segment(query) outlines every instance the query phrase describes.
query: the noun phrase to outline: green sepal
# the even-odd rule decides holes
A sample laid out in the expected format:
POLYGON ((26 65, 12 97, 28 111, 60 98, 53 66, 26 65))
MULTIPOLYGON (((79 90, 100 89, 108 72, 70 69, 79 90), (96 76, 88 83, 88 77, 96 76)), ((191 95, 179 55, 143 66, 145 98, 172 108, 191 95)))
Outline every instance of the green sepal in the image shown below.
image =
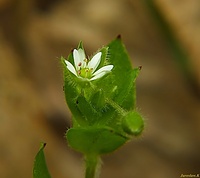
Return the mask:
POLYGON ((78 45, 77 49, 83 49, 84 51, 83 42, 81 40, 78 45))
POLYGON ((84 127, 80 128, 72 128, 68 130, 66 135, 68 142, 69 145, 74 149, 85 154, 102 154, 109 153, 115 150, 124 144, 128 139, 128 138, 122 135, 115 132, 112 128, 106 127, 84 127))
POLYGON ((99 114, 92 105, 87 101, 86 101, 85 97, 84 97, 81 95, 77 98, 76 103, 77 107, 81 113, 83 117, 87 120, 87 124, 90 125, 94 124, 94 122, 96 122, 101 115, 100 116, 100 112, 99 114))
POLYGON ((101 60, 99 65, 97 69, 96 70, 96 71, 100 68, 104 66, 109 64, 107 58, 108 60, 108 52, 109 48, 107 47, 103 47, 99 50, 102 54, 101 56, 101 60))
POLYGON ((67 70, 66 65, 64 61, 65 59, 61 57, 61 61, 64 67, 63 66, 64 74, 64 81, 65 81, 63 89, 65 94, 65 96, 68 106, 72 113, 74 117, 80 125, 87 125, 87 121, 80 111, 78 107, 77 106, 77 100, 79 91, 78 90, 77 85, 73 80, 73 74, 69 73, 68 68, 67 70))
POLYGON ((44 150, 46 144, 45 143, 41 143, 41 146, 38 153, 37 154, 35 158, 33 170, 33 178, 51 178, 51 177, 48 170, 45 159, 44 150))
POLYGON ((104 93, 102 89, 100 89, 95 93, 94 94, 91 98, 91 103, 94 107, 95 108, 98 110, 104 108, 105 106, 105 98, 104 93))

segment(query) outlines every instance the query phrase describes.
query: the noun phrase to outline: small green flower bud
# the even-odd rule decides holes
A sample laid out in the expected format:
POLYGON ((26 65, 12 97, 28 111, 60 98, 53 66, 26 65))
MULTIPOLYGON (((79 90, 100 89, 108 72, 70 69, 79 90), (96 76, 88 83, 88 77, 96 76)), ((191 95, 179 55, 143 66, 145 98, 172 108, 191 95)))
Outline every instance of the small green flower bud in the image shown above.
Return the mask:
POLYGON ((144 123, 143 119, 140 114, 134 111, 129 112, 123 119, 122 122, 122 127, 124 131, 128 134, 136 136, 140 135, 142 132, 144 127, 144 123))

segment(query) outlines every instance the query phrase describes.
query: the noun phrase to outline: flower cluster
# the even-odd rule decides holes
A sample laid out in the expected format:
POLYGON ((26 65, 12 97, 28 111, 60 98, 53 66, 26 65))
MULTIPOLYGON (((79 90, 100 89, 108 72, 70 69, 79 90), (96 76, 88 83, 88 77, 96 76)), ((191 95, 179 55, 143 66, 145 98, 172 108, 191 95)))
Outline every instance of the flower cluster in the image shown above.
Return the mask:
POLYGON ((69 61, 65 60, 66 66, 67 64, 67 69, 73 74, 79 78, 86 80, 92 81, 98 79, 102 77, 113 69, 113 65, 107 65, 97 70, 96 70, 98 67, 101 61, 102 52, 99 52, 93 56, 91 60, 88 60, 83 49, 79 48, 78 50, 76 49, 73 50, 74 67, 69 61))

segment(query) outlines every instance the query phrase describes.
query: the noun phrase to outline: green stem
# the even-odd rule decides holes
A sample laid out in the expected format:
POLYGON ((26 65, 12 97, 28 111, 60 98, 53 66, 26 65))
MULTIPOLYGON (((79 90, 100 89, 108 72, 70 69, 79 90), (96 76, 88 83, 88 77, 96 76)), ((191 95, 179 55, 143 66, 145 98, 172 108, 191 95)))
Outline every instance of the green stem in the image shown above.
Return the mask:
POLYGON ((122 116, 125 116, 126 114, 126 110, 125 110, 119 105, 112 100, 111 100, 107 98, 106 101, 107 103, 115 109, 116 109, 116 110, 118 113, 119 114, 122 116))
POLYGON ((85 178, 98 178, 99 176, 100 170, 100 166, 101 160, 99 155, 95 155, 91 154, 93 155, 86 155, 85 158, 86 169, 85 174, 85 178))

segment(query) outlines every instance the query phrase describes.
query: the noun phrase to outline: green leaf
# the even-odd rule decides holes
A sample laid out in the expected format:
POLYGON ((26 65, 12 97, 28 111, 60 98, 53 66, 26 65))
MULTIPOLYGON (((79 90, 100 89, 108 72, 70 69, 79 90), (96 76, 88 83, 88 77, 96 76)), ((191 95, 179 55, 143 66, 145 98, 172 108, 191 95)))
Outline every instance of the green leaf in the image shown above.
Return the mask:
POLYGON ((35 158, 33 170, 33 178, 51 178, 51 177, 48 170, 45 159, 44 151, 43 151, 45 147, 46 144, 44 143, 42 143, 40 149, 35 158))
POLYGON ((135 82, 138 75, 140 71, 140 67, 136 68, 134 68, 131 72, 130 77, 130 81, 129 86, 127 83, 127 90, 123 90, 118 98, 118 103, 124 107, 122 108, 125 108, 129 110, 130 109, 135 109, 136 105, 136 86, 135 82))
POLYGON ((114 65, 114 67, 110 75, 105 78, 105 79, 97 81, 95 84, 96 84, 97 88, 101 88, 104 92, 106 98, 109 98, 113 100, 120 105, 122 105, 122 104, 126 97, 126 99, 129 105, 123 106, 126 110, 127 109, 133 108, 134 103, 134 99, 132 95, 134 95, 135 91, 135 88, 133 87, 135 84, 134 82, 133 71, 129 56, 128 55, 125 47, 122 42, 120 38, 118 38, 114 40, 108 45, 108 53, 109 55, 107 60, 110 64, 114 65), (130 92, 132 97, 127 97, 128 95, 130 96, 130 92))
POLYGON ((69 145, 74 149, 85 154, 102 154, 109 153, 115 150, 121 146, 127 141, 126 137, 117 133, 112 129, 107 127, 98 128, 93 126, 94 127, 76 128, 72 128, 67 131, 67 135, 66 135, 68 142, 69 145))

